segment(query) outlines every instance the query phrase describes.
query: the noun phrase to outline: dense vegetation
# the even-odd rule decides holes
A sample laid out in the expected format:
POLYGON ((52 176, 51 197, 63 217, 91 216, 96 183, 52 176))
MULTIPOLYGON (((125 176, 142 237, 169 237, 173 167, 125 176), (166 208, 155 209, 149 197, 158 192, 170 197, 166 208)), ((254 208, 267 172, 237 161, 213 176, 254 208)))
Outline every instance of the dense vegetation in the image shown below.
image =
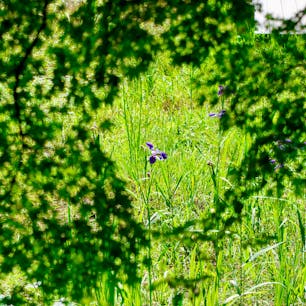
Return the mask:
POLYGON ((56 301, 86 305, 194 305, 249 304, 302 305, 305 301, 305 139, 305 35, 280 34, 300 26, 302 11, 295 19, 285 22, 270 35, 254 35, 253 7, 249 1, 210 1, 195 3, 188 1, 35 1, 25 4, 20 1, 9 0, 0 3, 0 94, 0 224, 0 303, 17 305, 51 305, 56 301))

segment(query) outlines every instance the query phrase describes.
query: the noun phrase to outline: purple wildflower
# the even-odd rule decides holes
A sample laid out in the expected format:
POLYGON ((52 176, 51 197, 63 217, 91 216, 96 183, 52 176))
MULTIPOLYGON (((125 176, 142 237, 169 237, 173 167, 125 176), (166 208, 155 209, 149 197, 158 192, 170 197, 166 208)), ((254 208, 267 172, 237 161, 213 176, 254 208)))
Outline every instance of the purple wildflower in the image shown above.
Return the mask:
POLYGON ((269 162, 270 164, 275 165, 274 168, 275 171, 280 168, 283 168, 284 166, 284 164, 280 164, 276 162, 278 161, 275 159, 271 159, 270 157, 269 162))
POLYGON ((168 156, 167 155, 165 152, 161 152, 160 154, 160 158, 163 160, 167 159, 168 156))
POLYGON ((285 142, 290 143, 292 142, 292 140, 287 138, 286 140, 285 138, 285 142))
POLYGON ((222 85, 219 85, 218 88, 219 88, 218 91, 218 96, 222 96, 224 93, 224 89, 226 88, 222 85))
POLYGON ((155 155, 151 155, 149 158, 149 160, 150 164, 154 164, 156 161, 156 156, 155 155))
POLYGON ((218 113, 211 113, 210 112, 209 117, 216 117, 221 118, 225 115, 226 111, 227 110, 222 110, 218 113))
POLYGON ((155 147, 154 146, 151 142, 146 142, 147 147, 151 150, 155 147))
POLYGON ((226 111, 225 110, 221 110, 218 114, 217 116, 220 118, 224 115, 225 115, 226 111))
POLYGON ((168 157, 166 153, 156 148, 154 150, 154 145, 150 142, 146 142, 147 147, 149 148, 151 152, 151 157, 150 155, 149 160, 150 164, 154 164, 158 158, 159 161, 160 160, 164 160, 168 157))

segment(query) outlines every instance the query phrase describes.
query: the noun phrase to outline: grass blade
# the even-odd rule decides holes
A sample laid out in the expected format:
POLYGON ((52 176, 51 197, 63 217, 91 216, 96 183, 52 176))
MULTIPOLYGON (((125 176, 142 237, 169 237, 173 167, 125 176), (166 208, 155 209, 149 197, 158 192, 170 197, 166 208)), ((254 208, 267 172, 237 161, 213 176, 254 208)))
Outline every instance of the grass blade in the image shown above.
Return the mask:
POLYGON ((305 231, 305 227, 303 223, 303 222, 299 209, 297 209, 298 220, 299 222, 299 227, 301 236, 302 246, 302 250, 306 249, 306 244, 305 231))
POLYGON ((264 254, 269 251, 278 247, 285 242, 283 241, 281 242, 280 242, 276 244, 269 246, 257 252, 252 255, 247 259, 246 263, 254 261, 256 258, 264 254))

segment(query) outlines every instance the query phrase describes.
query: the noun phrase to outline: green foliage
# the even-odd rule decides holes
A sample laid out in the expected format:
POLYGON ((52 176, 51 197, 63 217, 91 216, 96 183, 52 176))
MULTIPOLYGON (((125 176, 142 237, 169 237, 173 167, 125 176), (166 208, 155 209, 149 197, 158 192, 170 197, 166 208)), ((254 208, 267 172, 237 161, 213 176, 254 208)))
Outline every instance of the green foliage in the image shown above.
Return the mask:
MULTIPOLYGON (((120 292, 120 286, 139 282, 138 267, 143 259, 143 249, 149 245, 148 266, 151 275, 151 239, 177 238, 187 250, 191 250, 192 270, 189 276, 177 275, 167 277, 165 281, 170 287, 185 287, 195 296, 199 295, 196 283, 201 282, 202 298, 218 303, 217 295, 222 267, 224 237, 233 235, 233 225, 242 219, 251 197, 264 191, 269 196, 282 197, 286 189, 301 196, 305 182, 305 131, 304 127, 305 47, 304 36, 274 34, 270 37, 254 35, 246 32, 254 27, 253 16, 254 10, 249 1, 208 1, 193 3, 189 1, 108 1, 88 0, 69 6, 63 1, 32 1, 26 4, 15 0, 0 3, 0 89, 1 93, 0 116, 0 264, 3 275, 20 270, 29 283, 41 282, 42 303, 50 304, 57 298, 63 297, 73 301, 80 301, 99 287, 99 280, 110 284, 105 293, 107 303, 115 304, 115 292, 120 292), (97 118, 105 104, 112 104, 126 78, 133 79, 149 69, 149 65, 160 50, 168 50, 173 66, 187 64, 193 68, 190 95, 216 107, 220 100, 214 92, 219 84, 226 86, 221 102, 227 113, 220 120, 215 162, 209 163, 211 174, 212 209, 183 221, 175 219, 174 196, 184 180, 184 173, 177 177, 171 188, 169 173, 161 172, 162 183, 156 185, 161 198, 172 211, 172 225, 164 225, 163 231, 151 227, 150 192, 142 183, 137 172, 132 175, 142 193, 148 216, 149 230, 139 222, 123 181, 118 175, 116 166, 106 154, 101 134, 111 127, 111 122, 97 118), (247 136, 243 156, 229 166, 225 178, 231 187, 222 189, 221 176, 225 171, 222 167, 227 155, 221 150, 227 136, 231 140, 231 126, 247 136), (195 253, 197 243, 209 243, 209 249, 214 255, 216 273, 206 273, 195 253), (212 277, 214 284, 207 289, 206 277, 212 277)), ((130 161, 132 166, 145 157, 134 150, 141 145, 140 122, 129 131, 129 100, 124 103, 125 124, 129 133, 130 161), (136 126, 138 133, 132 133, 136 126)), ((181 138, 175 145, 184 149, 195 148, 201 151, 201 142, 187 132, 183 124, 177 134, 181 138)), ((3 302, 16 304, 29 303, 23 289, 17 286, 3 302)), ((274 214, 279 220, 275 245, 281 246, 286 233, 282 228, 283 208, 278 208, 274 214)), ((302 243, 305 244, 303 218, 297 209, 302 243)), ((183 304, 183 295, 178 291, 173 298, 173 305, 183 304)), ((127 294, 128 290, 120 296, 129 300, 137 293, 127 294)), ((254 254, 260 256, 272 248, 266 247, 254 254)), ((283 259, 279 254, 280 267, 287 273, 283 259)), ((280 290, 277 294, 281 303, 286 293, 280 290)), ((206 255, 206 251, 199 251, 199 257, 206 255)))
MULTIPOLYGON (((4 222, 1 227, 1 272, 8 273, 16 266, 26 273, 29 282, 41 281, 46 300, 54 296, 62 296, 80 300, 86 290, 96 287, 98 279, 106 273, 115 284, 120 279, 132 284, 137 278, 137 260, 139 252, 139 245, 144 246, 146 241, 142 228, 132 217, 131 204, 125 192, 123 182, 116 176, 114 164, 104 155, 98 138, 94 137, 91 128, 95 112, 103 102, 110 102, 116 93, 118 80, 114 70, 118 68, 117 59, 122 62, 130 56, 117 48, 118 41, 123 40, 122 44, 129 42, 127 24, 115 29, 111 24, 119 21, 124 11, 115 9, 110 2, 104 5, 92 2, 78 8, 75 19, 72 15, 69 22, 61 10, 65 9, 47 1, 24 5, 16 0, 1 4, 1 36, 3 40, 1 47, 1 81, 4 94, 1 103, 1 218, 4 222), (68 123, 73 112, 82 114, 70 127, 70 132, 63 135, 64 125, 68 123), (73 216, 68 224, 63 213, 68 207, 73 209, 73 216), (117 36, 117 42, 109 38, 117 36)), ((18 293, 13 293, 13 300, 18 303, 18 293)), ((143 31, 135 24, 140 36, 143 31)), ((126 6, 126 15, 131 11, 126 6)), ((142 63, 137 66, 141 70, 142 63)))

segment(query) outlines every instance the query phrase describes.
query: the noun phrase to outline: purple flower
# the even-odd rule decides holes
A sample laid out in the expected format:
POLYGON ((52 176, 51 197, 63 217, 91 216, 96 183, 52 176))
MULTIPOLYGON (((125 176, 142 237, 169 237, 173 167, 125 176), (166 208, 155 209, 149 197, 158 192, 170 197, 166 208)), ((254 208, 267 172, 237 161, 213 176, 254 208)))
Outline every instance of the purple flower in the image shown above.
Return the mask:
POLYGON ((155 155, 151 155, 149 158, 149 160, 150 164, 154 164, 156 161, 156 156, 155 155))
POLYGON ((225 110, 221 110, 217 116, 220 118, 224 115, 225 115, 226 111, 225 110))
POLYGON ((285 142, 290 143, 292 142, 291 139, 287 139, 289 138, 285 139, 285 142))
POLYGON ((151 150, 155 147, 154 146, 151 142, 146 142, 147 147, 151 150))
POLYGON ((209 117, 216 117, 221 118, 225 115, 226 111, 227 110, 222 110, 218 113, 211 113, 210 112, 209 117))
POLYGON ((224 89, 226 88, 222 85, 220 85, 218 86, 219 90, 218 88, 218 94, 217 92, 218 96, 222 96, 224 93, 224 89))
POLYGON ((275 171, 280 168, 283 168, 284 166, 284 164, 280 164, 276 162, 278 161, 275 159, 271 159, 270 157, 269 162, 270 164, 275 165, 274 168, 275 171))
POLYGON ((163 160, 167 159, 168 156, 167 155, 165 152, 160 152, 160 156, 161 160, 163 160))
POLYGON ((147 147, 150 149, 151 153, 151 155, 148 160, 149 160, 150 164, 154 164, 158 158, 159 161, 160 160, 164 160, 168 157, 166 153, 156 148, 154 150, 154 145, 150 142, 146 142, 147 147))

